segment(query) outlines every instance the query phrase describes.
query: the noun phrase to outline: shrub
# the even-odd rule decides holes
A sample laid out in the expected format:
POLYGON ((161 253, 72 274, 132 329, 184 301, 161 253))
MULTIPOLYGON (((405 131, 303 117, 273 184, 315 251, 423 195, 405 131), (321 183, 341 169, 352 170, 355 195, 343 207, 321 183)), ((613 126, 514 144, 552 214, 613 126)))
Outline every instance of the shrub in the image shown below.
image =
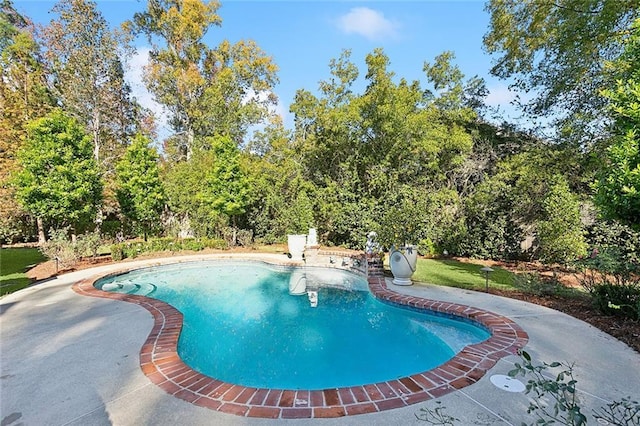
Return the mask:
POLYGON ((90 256, 94 258, 96 257, 102 241, 101 238, 100 233, 96 231, 88 233, 82 234, 77 237, 75 250, 77 254, 82 257, 86 257, 90 256))
POLYGON ((206 248, 221 249, 229 248, 224 240, 219 239, 199 238, 180 239, 164 238, 149 239, 147 242, 139 241, 133 241, 115 244, 111 245, 111 256, 114 261, 118 261, 127 258, 134 258, 141 254, 168 251, 175 252, 183 250, 201 251, 206 248))
POLYGON ((237 231, 237 241, 240 246, 247 247, 251 247, 253 243, 253 231, 249 230, 243 230, 243 229, 237 231))
POLYGON ((205 245, 202 240, 193 238, 188 238, 190 239, 186 239, 182 240, 182 247, 181 247, 183 250, 200 251, 204 249, 205 245))
POLYGON ((580 216, 579 202, 571 192, 568 184, 564 178, 556 176, 547 194, 542 201, 543 217, 536 222, 537 235, 540 246, 540 260, 547 263, 560 263, 564 264, 568 261, 572 261, 583 256, 587 253, 587 245, 584 238, 580 216))
POLYGON ((205 245, 206 248, 219 249, 220 249, 224 250, 229 248, 229 247, 226 241, 222 239, 210 238, 203 238, 202 240, 205 245))
POLYGON ((580 283, 589 293, 595 306, 604 314, 613 315, 620 315, 635 319, 640 319, 640 272, 638 264, 629 261, 627 257, 617 248, 608 247, 599 254, 596 249, 589 258, 584 259, 577 264, 582 273, 578 277, 580 283))
POLYGON ((618 258, 627 263, 632 264, 636 264, 640 263, 640 231, 636 231, 629 227, 616 221, 596 221, 588 230, 587 238, 592 249, 601 252, 615 252, 618 258))
POLYGON ((604 314, 613 315, 619 315, 634 319, 640 319, 640 284, 636 283, 623 284, 621 285, 609 283, 595 285, 591 292, 595 306, 604 314))
POLYGON ((50 230, 50 239, 40 247, 40 250, 47 258, 58 261, 58 267, 63 269, 71 267, 75 265, 79 259, 75 245, 68 237, 69 227, 65 227, 57 230, 50 230))
POLYGON ((551 277, 544 277, 538 273, 525 273, 516 273, 514 280, 514 287, 523 292, 539 296, 562 295, 568 294, 571 290, 559 281, 556 274, 551 277))
POLYGON ((112 260, 115 261, 119 261, 123 259, 125 257, 124 252, 124 243, 117 243, 119 244, 114 244, 110 246, 110 251, 112 260))

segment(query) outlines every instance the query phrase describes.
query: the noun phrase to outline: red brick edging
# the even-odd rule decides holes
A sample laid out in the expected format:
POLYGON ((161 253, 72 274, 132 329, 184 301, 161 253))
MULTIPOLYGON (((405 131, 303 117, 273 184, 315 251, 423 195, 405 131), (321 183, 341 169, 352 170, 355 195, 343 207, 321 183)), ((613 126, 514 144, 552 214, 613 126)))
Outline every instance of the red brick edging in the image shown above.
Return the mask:
POLYGON ((141 296, 111 293, 95 289, 94 284, 100 276, 83 280, 73 285, 73 289, 77 294, 124 301, 142 306, 150 312, 154 319, 154 326, 140 352, 140 365, 143 372, 150 380, 166 392, 193 404, 222 412, 241 416, 267 418, 325 418, 376 412, 402 407, 438 397, 475 383, 503 357, 514 354, 528 342, 528 336, 516 323, 505 317, 486 311, 468 306, 398 294, 387 289, 384 277, 374 276, 368 278, 370 291, 379 299, 393 304, 404 305, 421 310, 443 313, 468 319, 481 325, 491 331, 491 337, 483 342, 468 346, 447 362, 434 369, 400 379, 358 386, 319 390, 287 390, 245 387, 224 382, 197 372, 185 364, 178 355, 177 347, 183 321, 182 313, 165 302, 141 296))

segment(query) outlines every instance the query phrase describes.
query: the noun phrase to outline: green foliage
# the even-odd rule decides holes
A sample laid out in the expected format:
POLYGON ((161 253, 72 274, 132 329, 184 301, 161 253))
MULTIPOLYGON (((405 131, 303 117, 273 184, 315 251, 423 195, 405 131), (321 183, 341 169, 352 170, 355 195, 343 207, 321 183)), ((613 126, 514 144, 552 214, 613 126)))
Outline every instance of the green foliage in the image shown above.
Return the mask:
POLYGON ((596 192, 595 201, 605 216, 622 221, 640 229, 640 17, 631 26, 630 35, 625 41, 625 49, 622 55, 609 65, 617 79, 613 88, 602 92, 610 102, 609 108, 614 120, 614 136, 613 141, 607 152, 607 164, 602 169, 595 186, 596 192))
POLYGON ((289 206, 285 206, 282 215, 287 227, 287 234, 306 234, 309 228, 314 226, 314 216, 313 218, 314 207, 310 199, 305 190, 301 190, 293 202, 289 206))
POLYGON ((83 257, 96 257, 102 241, 98 232, 91 232, 83 234, 77 236, 74 241, 69 238, 70 227, 66 227, 57 230, 51 229, 49 235, 50 239, 41 245, 40 250, 45 256, 51 260, 56 260, 57 266, 61 269, 66 269, 72 267, 83 257))
POLYGON ((587 245, 584 238, 580 216, 579 204, 574 195, 570 192, 567 182, 561 177, 556 177, 550 184, 549 191, 542 201, 542 218, 536 222, 536 229, 540 247, 540 258, 543 262, 552 263, 566 263, 586 255, 587 245))
POLYGON ((275 95, 261 97, 261 93, 270 92, 277 82, 276 72, 277 68, 270 58, 252 41, 239 41, 233 44, 226 40, 211 49, 203 39, 211 27, 221 25, 221 19, 217 12, 220 2, 195 0, 186 2, 175 0, 148 1, 146 10, 135 14, 132 21, 125 25, 132 33, 146 35, 151 46, 150 62, 144 77, 147 87, 159 103, 167 107, 171 125, 176 133, 168 142, 169 150, 175 152, 174 159, 189 159, 195 150, 206 147, 206 136, 225 135, 238 144, 242 142, 249 127, 259 123, 269 115, 268 107, 276 103, 275 95))
POLYGON ((594 251, 591 257, 579 261, 577 265, 581 273, 577 275, 579 282, 589 293, 595 306, 602 312, 609 315, 620 315, 635 319, 640 319, 640 267, 638 263, 630 262, 622 256, 617 248, 611 247, 601 251, 594 251))
POLYGON ((43 116, 51 109, 54 102, 47 86, 47 78, 39 47, 27 18, 18 13, 10 1, 1 1, 0 6, 0 134, 0 197, 0 241, 15 241, 24 236, 29 237, 28 229, 25 229, 25 214, 15 196, 15 189, 11 184, 11 176, 18 169, 17 152, 23 144, 27 134, 26 124, 31 120, 43 116))
POLYGON ((569 129, 569 136, 589 143, 599 136, 602 114, 606 101, 599 92, 601 88, 611 86, 612 77, 605 67, 606 62, 620 55, 631 24, 639 15, 637 4, 634 0, 599 1, 595 0, 569 0, 561 3, 539 0, 523 2, 507 0, 490 0, 485 8, 491 15, 490 29, 483 39, 489 53, 499 55, 491 72, 498 77, 514 79, 516 88, 523 93, 534 93, 538 94, 529 102, 527 110, 534 115, 544 115, 558 119, 559 128, 569 129), (589 136, 590 132, 596 133, 596 137, 589 136))
POLYGON ((628 426, 640 425, 640 404, 637 400, 632 400, 631 397, 623 398, 621 401, 615 401, 606 405, 599 410, 594 411, 594 417, 598 420, 602 419, 604 424, 608 424, 628 426))
POLYGON ((242 229, 237 231, 237 236, 236 236, 238 244, 243 247, 252 247, 253 245, 253 232, 250 230, 246 230, 242 229))
POLYGON ((55 230, 53 228, 49 233, 49 240, 40 246, 40 250, 43 254, 45 256, 51 260, 55 260, 59 269, 65 269, 74 266, 79 259, 77 251, 73 242, 69 238, 69 228, 68 227, 55 230))
MULTIPOLYGON (((640 231, 636 231, 626 225, 616 221, 609 220, 607 221, 597 220, 588 230, 587 239, 591 249, 594 254, 601 253, 614 253, 616 258, 625 264, 629 265, 634 264, 640 264, 640 231)), ((601 256, 594 258, 598 261, 603 258, 601 256)))
MULTIPOLYGON (((579 426, 587 423, 587 417, 581 412, 577 392, 577 382, 573 373, 573 364, 554 362, 537 365, 533 364, 531 356, 525 351, 520 351, 521 362, 514 363, 515 368, 507 373, 511 377, 523 376, 529 379, 526 385, 526 394, 533 394, 527 413, 534 413, 538 420, 530 425, 545 425, 558 424, 579 426), (561 368, 560 372, 554 377, 549 370, 557 369, 561 368)), ((593 412, 594 417, 598 420, 606 420, 605 424, 624 425, 640 425, 640 404, 629 396, 619 401, 615 401, 593 412)))
POLYGON ((472 192, 464 199, 462 214, 465 224, 450 250, 453 253, 475 257, 504 259, 531 258, 538 257, 548 262, 566 262, 585 254, 586 247, 582 233, 580 214, 580 204, 568 185, 570 175, 575 171, 577 166, 571 162, 573 149, 560 146, 551 146, 539 140, 532 147, 497 161, 494 174, 475 185, 472 192), (532 247, 523 249, 520 243, 528 237, 533 240, 534 235, 537 239, 532 247))
POLYGON ((59 104, 64 106, 65 112, 77 120, 91 137, 94 157, 104 175, 103 179, 109 183, 104 186, 109 187, 117 159, 122 155, 128 139, 138 130, 145 127, 149 112, 145 112, 131 95, 131 88, 125 80, 123 63, 132 52, 127 46, 129 39, 118 29, 111 29, 99 10, 96 2, 92 0, 60 0, 51 8, 52 20, 41 32, 50 84, 59 104))
POLYGON ((97 257, 100 247, 102 243, 102 239, 100 233, 96 231, 92 232, 87 232, 83 234, 78 235, 75 242, 75 249, 79 256, 84 257, 90 257, 94 258, 97 257))
POLYGON ((289 134, 280 123, 274 123, 258 133, 259 137, 252 146, 250 152, 245 155, 243 165, 250 183, 249 200, 246 217, 247 225, 253 229, 256 238, 266 242, 284 241, 289 233, 306 232, 310 224, 316 224, 324 233, 327 229, 317 213, 322 202, 318 200, 316 189, 303 175, 304 171, 300 161, 301 154, 290 145, 289 134), (311 202, 312 197, 318 206, 311 202))
POLYGON ((377 221, 379 226, 374 228, 377 232, 380 243, 387 247, 393 245, 397 247, 407 244, 416 244, 421 241, 430 240, 432 245, 439 248, 446 244, 447 239, 445 230, 453 227, 455 219, 454 213, 459 202, 457 195, 454 191, 444 189, 428 193, 410 185, 403 185, 386 199, 384 206, 380 206, 382 211, 377 221))
POLYGON ((205 184, 207 173, 213 168, 213 156, 204 152, 197 152, 189 162, 185 161, 174 164, 165 163, 163 174, 163 182, 168 206, 178 221, 187 221, 196 237, 213 237, 219 235, 220 229, 228 224, 226 218, 218 211, 212 209, 207 203, 205 194, 206 188, 205 184))
POLYGON ((593 299, 594 305, 603 313, 609 315, 618 315, 637 320, 640 319, 640 279, 634 283, 621 284, 601 283, 592 287, 590 293, 593 299))
POLYGON ((57 109, 44 118, 36 120, 29 125, 29 136, 24 146, 19 153, 19 159, 22 169, 16 176, 17 196, 24 209, 35 216, 43 218, 55 227, 70 225, 76 230, 89 223, 94 218, 102 196, 102 186, 97 165, 93 157, 91 142, 77 122, 57 109))
POLYGON ((212 150, 206 154, 212 156, 211 168, 205 173, 205 187, 201 195, 206 204, 216 211, 230 217, 236 216, 245 212, 248 201, 249 185, 246 175, 241 167, 239 150, 229 137, 215 137, 208 140, 212 150))
POLYGON ((135 224, 136 228, 143 233, 145 240, 149 233, 159 229, 160 218, 164 205, 164 191, 159 177, 158 162, 158 156, 154 149, 148 147, 149 140, 138 133, 127 149, 123 157, 116 166, 116 178, 117 184, 116 195, 123 215, 135 224))
POLYGON ((465 222, 465 227, 462 235, 450 250, 460 255, 488 259, 517 259, 520 255, 520 243, 524 238, 524 233, 519 223, 518 217, 514 214, 516 210, 512 193, 512 188, 505 182, 497 178, 491 178, 476 186, 475 191, 464 200, 463 211, 465 222))
POLYGON ((538 365, 533 364, 530 355, 522 350, 521 355, 522 363, 515 363, 515 368, 507 373, 511 378, 520 375, 528 378, 525 394, 533 394, 527 413, 532 413, 539 419, 531 425, 550 425, 559 422, 560 424, 577 426, 586 424, 587 418, 581 411, 576 390, 576 382, 573 372, 573 365, 559 362, 545 363, 538 365), (561 367, 561 371, 551 379, 549 369, 553 369, 561 367))
POLYGON ((350 188, 338 186, 335 182, 331 182, 325 187, 319 188, 314 196, 318 207, 316 213, 318 229, 318 233, 326 239, 326 243, 357 249, 362 249, 365 245, 367 233, 375 227, 375 212, 377 207, 372 200, 358 197, 350 188))
POLYGON ((536 272, 532 273, 524 272, 515 274, 513 286, 517 289, 526 293, 542 296, 570 296, 576 293, 561 283, 555 273, 554 273, 552 277, 544 277, 540 274, 536 272))
POLYGON ((250 202, 250 181, 242 162, 241 154, 229 137, 213 137, 207 139, 211 149, 204 151, 195 151, 189 161, 183 161, 176 164, 167 164, 164 174, 164 184, 168 204, 172 212, 180 220, 187 220, 196 236, 203 237, 220 236, 223 227, 228 226, 230 221, 235 225, 236 218, 245 212, 250 202))
POLYGON ((127 258, 135 258, 140 255, 148 253, 165 252, 178 252, 183 250, 196 251, 200 251, 208 248, 213 249, 227 249, 228 245, 224 240, 212 238, 187 238, 183 239, 165 238, 152 238, 145 241, 130 241, 111 245, 110 249, 112 260, 117 261, 127 258))
POLYGON ((69 227, 56 230, 52 229, 49 233, 49 240, 41 245, 40 249, 43 254, 44 255, 51 260, 55 260, 60 269, 65 269, 74 266, 79 259, 79 257, 75 249, 74 245, 69 238, 69 227))
POLYGON ((428 82, 435 89, 431 92, 417 81, 409 82, 401 78, 396 82, 394 73, 389 70, 389 59, 380 48, 366 55, 366 88, 362 94, 355 93, 353 87, 358 77, 357 67, 350 61, 350 51, 344 51, 339 59, 330 61, 331 80, 320 82, 320 98, 305 90, 299 90, 291 109, 296 116, 294 147, 302 153, 301 161, 309 179, 315 188, 316 217, 319 233, 335 244, 363 248, 368 230, 376 230, 385 244, 408 239, 415 243, 428 237, 438 246, 447 238, 446 226, 454 221, 457 198, 447 178, 459 168, 472 146, 472 137, 463 126, 476 118, 474 111, 466 106, 461 73, 451 62, 453 55, 448 53, 439 56, 433 65, 425 64, 424 69, 428 82))

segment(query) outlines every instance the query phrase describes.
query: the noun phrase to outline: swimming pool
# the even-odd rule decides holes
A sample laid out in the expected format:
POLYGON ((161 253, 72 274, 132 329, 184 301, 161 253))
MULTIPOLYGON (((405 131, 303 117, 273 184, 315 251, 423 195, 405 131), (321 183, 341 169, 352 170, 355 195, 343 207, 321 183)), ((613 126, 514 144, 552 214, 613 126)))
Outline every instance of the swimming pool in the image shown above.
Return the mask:
MULTIPOLYGON (((153 326, 139 353, 140 370, 148 380, 167 393, 192 404, 209 409, 238 416, 279 419, 296 418, 328 418, 371 413, 403 407, 439 397, 477 382, 502 358, 514 354, 526 345, 529 336, 514 322, 503 316, 470 306, 435 300, 399 293, 388 288, 385 277, 377 275, 367 276, 368 289, 378 301, 423 312, 429 312, 451 316, 478 324, 489 331, 491 336, 485 341, 467 346, 448 361, 430 370, 391 380, 361 385, 317 390, 299 390, 240 386, 197 372, 184 363, 178 352, 178 342, 182 334, 184 317, 177 309, 165 302, 139 295, 105 292, 94 287, 100 280, 152 265, 179 264, 196 261, 227 261, 231 259, 245 261, 259 261, 277 265, 291 265, 286 256, 260 253, 250 254, 218 254, 187 256, 119 263, 89 278, 76 282, 71 288, 79 295, 135 304, 147 310, 153 318, 153 326)), ((125 324, 114 318, 112 326, 127 328, 125 324)), ((329 265, 331 256, 342 255, 330 252, 324 254, 329 265)))
POLYGON ((386 304, 371 295, 365 278, 346 271, 323 268, 283 268, 255 262, 205 262, 191 264, 169 265, 138 270, 100 280, 95 286, 101 290, 142 295, 163 301, 177 308, 185 316, 178 346, 178 353, 184 362, 198 372, 229 383, 259 388, 300 389, 315 390, 353 386, 392 380, 432 369, 446 362, 466 346, 486 340, 490 335, 488 331, 469 322, 386 304), (294 287, 303 281, 303 292, 294 287))

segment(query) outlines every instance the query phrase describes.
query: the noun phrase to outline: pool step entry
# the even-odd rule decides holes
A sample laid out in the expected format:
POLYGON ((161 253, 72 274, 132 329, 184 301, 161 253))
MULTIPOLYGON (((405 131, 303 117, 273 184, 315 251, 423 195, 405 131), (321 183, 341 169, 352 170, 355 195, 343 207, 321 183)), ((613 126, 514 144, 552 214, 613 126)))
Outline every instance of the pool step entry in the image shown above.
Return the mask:
POLYGON ((289 294, 294 295, 302 295, 306 294, 307 290, 307 279, 305 270, 301 270, 295 269, 292 273, 290 277, 289 288, 289 294))

